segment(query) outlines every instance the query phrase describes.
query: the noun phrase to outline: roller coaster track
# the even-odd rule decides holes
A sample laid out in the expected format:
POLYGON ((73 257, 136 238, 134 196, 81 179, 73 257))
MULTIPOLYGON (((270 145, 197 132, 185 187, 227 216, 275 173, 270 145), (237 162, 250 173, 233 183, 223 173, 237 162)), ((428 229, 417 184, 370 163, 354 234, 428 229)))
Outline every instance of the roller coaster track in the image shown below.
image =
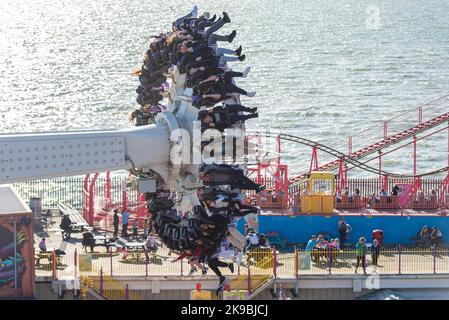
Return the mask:
MULTIPOLYGON (((369 145, 347 155, 340 152, 338 158, 335 152, 336 150, 326 147, 325 145, 322 150, 323 145, 315 142, 311 143, 311 140, 304 144, 309 145, 323 151, 336 156, 337 159, 323 165, 319 166, 318 171, 331 171, 337 169, 340 163, 340 159, 344 158, 346 162, 355 161, 359 164, 361 163, 357 161, 367 156, 399 143, 416 135, 424 132, 449 121, 449 112, 445 112, 424 122, 421 122, 417 125, 407 129, 385 137, 374 144, 369 145)), ((449 110, 449 95, 446 95, 416 108, 410 111, 420 110, 422 118, 422 110, 429 110, 433 111, 449 110)), ((307 177, 307 172, 290 179, 291 183, 301 181, 307 177)), ((384 173, 382 173, 394 177, 412 177, 412 176, 384 173)), ((357 166, 356 167, 368 169, 369 166, 364 165, 363 167, 357 166)), ((366 171, 374 172, 370 166, 371 169, 366 171)), ((408 112, 402 115, 410 114, 410 112, 408 112)), ((423 174, 420 176, 429 175, 429 174, 423 174)), ((438 174, 432 172, 431 174, 438 174)), ((376 170, 378 174, 380 172, 376 170)), ((305 140, 307 139, 299 138, 305 140)))
MULTIPOLYGON (((319 150, 333 156, 338 159, 344 159, 345 162, 354 166, 362 170, 373 173, 385 175, 390 177, 403 178, 423 177, 426 176, 435 175, 441 173, 446 172, 449 168, 448 166, 435 170, 428 172, 415 175, 399 174, 386 171, 380 171, 376 168, 368 165, 337 150, 320 143, 304 138, 297 136, 287 134, 267 132, 265 133, 258 132, 257 134, 263 134, 267 138, 278 138, 278 137, 282 140, 317 148, 319 150)), ((303 174, 303 179, 307 178, 307 174, 303 174)), ((296 182, 300 180, 291 181, 291 182, 296 182)), ((256 132, 249 132, 254 134, 256 132)))

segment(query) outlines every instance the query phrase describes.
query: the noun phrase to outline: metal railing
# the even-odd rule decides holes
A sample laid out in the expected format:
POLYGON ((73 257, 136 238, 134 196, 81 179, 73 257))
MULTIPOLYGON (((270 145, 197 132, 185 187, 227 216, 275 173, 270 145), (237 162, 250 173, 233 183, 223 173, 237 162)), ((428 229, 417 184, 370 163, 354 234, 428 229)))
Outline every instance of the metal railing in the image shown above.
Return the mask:
MULTIPOLYGON (((121 276, 134 277, 161 276, 188 276, 189 267, 185 260, 173 261, 177 256, 167 256, 168 250, 164 248, 157 254, 149 254, 145 252, 137 252, 133 257, 119 252, 93 253, 75 253, 59 257, 52 253, 48 262, 41 262, 40 267, 36 269, 36 275, 52 277, 54 279, 75 279, 80 276, 89 277, 93 280, 95 290, 108 299, 138 299, 137 295, 127 289, 127 284, 119 280, 121 276)), ((316 249, 311 252, 295 248, 293 253, 280 253, 273 248, 269 249, 252 250, 243 257, 241 265, 237 266, 230 284, 230 290, 247 290, 249 295, 271 278, 296 278, 301 275, 348 274, 354 274, 357 263, 357 251, 353 250, 316 249)), ((358 272, 370 274, 449 274, 449 248, 423 249, 406 248, 400 245, 396 248, 390 249, 381 249, 375 266, 374 258, 369 251, 359 262, 358 272)), ((222 270, 225 276, 231 276, 230 270, 222 270)))
MULTIPOLYGON (((77 177, 71 177, 37 180, 26 182, 15 183, 14 187, 23 199, 27 201, 31 198, 42 198, 42 207, 46 209, 57 209, 60 202, 66 203, 77 209, 82 209, 84 198, 83 191, 84 177, 75 176, 77 177)), ((124 189, 124 177, 119 176, 115 176, 111 178, 110 198, 112 203, 121 203, 124 189)), ((94 191, 96 196, 100 197, 104 195, 104 186, 106 182, 106 177, 98 177, 94 191)))

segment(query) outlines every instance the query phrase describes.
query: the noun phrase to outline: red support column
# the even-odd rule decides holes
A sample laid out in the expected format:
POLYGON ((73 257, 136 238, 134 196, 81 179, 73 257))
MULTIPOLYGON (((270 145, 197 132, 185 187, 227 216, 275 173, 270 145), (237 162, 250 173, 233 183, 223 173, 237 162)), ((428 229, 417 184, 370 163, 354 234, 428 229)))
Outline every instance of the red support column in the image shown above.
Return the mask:
POLYGON ((275 183, 275 192, 278 193, 280 188, 280 182, 279 184, 280 178, 280 166, 281 148, 281 141, 280 136, 279 134, 276 138, 276 150, 277 154, 276 161, 276 165, 275 178, 276 176, 275 183))
POLYGON ((339 160, 339 167, 338 178, 338 182, 336 186, 336 190, 337 194, 340 194, 342 189, 344 188, 342 184, 343 184, 343 160, 341 157, 339 160))
POLYGON ((125 300, 129 300, 129 288, 128 284, 126 284, 125 291, 125 300))
POLYGON ((382 152, 380 149, 378 152, 379 154, 379 158, 378 156, 379 162, 379 174, 378 189, 381 189, 382 187, 382 152))
POLYGON ((342 187, 347 187, 348 185, 348 169, 346 161, 344 164, 344 186, 342 187))
POLYGON ((250 266, 248 263, 248 272, 247 287, 248 294, 250 295, 252 290, 251 289, 251 277, 250 266))
POLYGON ((103 275, 103 267, 101 267, 100 270, 100 286, 99 291, 100 295, 104 296, 104 285, 103 280, 104 282, 103 275))
POLYGON ((312 171, 316 170, 314 171, 318 170, 318 161, 317 152, 317 148, 315 145, 312 150, 312 155, 310 164, 309 175, 312 171))
POLYGON ((417 173, 417 140, 416 136, 413 136, 413 144, 414 152, 413 163, 414 181, 414 187, 416 191, 421 189, 420 177, 416 177, 417 173))
POLYGON ((111 181, 110 174, 109 170, 106 174, 106 183, 105 198, 108 199, 108 203, 110 202, 111 190, 111 181))
POLYGON ((122 199, 122 209, 127 209, 127 194, 126 187, 126 183, 124 180, 123 184, 122 199))

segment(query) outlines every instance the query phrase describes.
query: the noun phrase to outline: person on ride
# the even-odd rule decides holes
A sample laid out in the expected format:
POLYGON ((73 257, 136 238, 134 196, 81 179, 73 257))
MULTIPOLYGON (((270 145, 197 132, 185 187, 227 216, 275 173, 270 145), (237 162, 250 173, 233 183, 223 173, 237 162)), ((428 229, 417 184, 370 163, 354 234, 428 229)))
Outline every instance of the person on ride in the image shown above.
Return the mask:
POLYGON ((229 185, 232 189, 236 189, 255 190, 256 192, 260 192, 266 188, 254 182, 250 179, 245 176, 243 170, 237 167, 225 164, 209 164, 201 168, 198 177, 202 180, 204 185, 209 186, 229 185))
POLYGON ((259 240, 257 235, 254 230, 255 229, 250 228, 249 231, 248 235, 246 237, 246 248, 245 246, 246 251, 256 248, 259 244, 259 240))
POLYGON ((270 244, 265 234, 261 233, 258 238, 258 244, 260 248, 265 249, 270 248, 270 244))
POLYGON ((186 75, 186 87, 193 88, 196 84, 199 85, 205 82, 202 81, 215 80, 214 77, 218 77, 222 76, 227 78, 229 80, 236 77, 241 77, 246 78, 250 70, 250 67, 248 67, 242 72, 227 71, 227 68, 220 68, 213 65, 205 65, 207 66, 193 67, 189 68, 186 75))
POLYGON ((202 124, 203 129, 214 128, 222 132, 226 129, 231 127, 238 122, 241 122, 258 117, 257 108, 248 108, 241 105, 226 105, 218 106, 201 111, 198 114, 202 124), (251 113, 247 115, 239 114, 245 112, 251 113))
POLYGON ((188 276, 191 276, 199 269, 197 268, 201 269, 202 273, 203 276, 207 274, 208 268, 206 267, 201 263, 199 261, 200 258, 197 256, 191 256, 188 258, 188 262, 191 268, 188 274, 188 276))
POLYGON ((205 80, 199 82, 198 91, 203 97, 209 95, 220 95, 223 100, 225 96, 238 94, 243 95, 250 97, 254 97, 256 94, 256 92, 249 92, 236 86, 232 81, 232 77, 237 74, 238 76, 241 73, 227 72, 221 76, 212 76, 205 80))

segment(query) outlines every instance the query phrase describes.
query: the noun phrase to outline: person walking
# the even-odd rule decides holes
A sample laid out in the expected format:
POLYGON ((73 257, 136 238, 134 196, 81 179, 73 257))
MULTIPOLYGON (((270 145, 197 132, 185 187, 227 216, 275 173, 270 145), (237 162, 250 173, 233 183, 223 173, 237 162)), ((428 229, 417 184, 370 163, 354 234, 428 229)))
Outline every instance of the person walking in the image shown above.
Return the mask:
POLYGON ((124 207, 121 213, 122 215, 122 236, 123 238, 127 238, 128 236, 127 231, 129 220, 129 218, 131 214, 129 211, 128 213, 124 207))
POLYGON ((367 250, 366 239, 363 237, 361 237, 356 245, 356 260, 357 258, 355 272, 356 274, 361 262, 362 263, 362 267, 365 275, 367 274, 366 271, 366 254, 367 250))
POLYGON ((119 223, 118 209, 114 209, 113 222, 114 232, 113 236, 114 240, 117 240, 118 235, 119 223))

